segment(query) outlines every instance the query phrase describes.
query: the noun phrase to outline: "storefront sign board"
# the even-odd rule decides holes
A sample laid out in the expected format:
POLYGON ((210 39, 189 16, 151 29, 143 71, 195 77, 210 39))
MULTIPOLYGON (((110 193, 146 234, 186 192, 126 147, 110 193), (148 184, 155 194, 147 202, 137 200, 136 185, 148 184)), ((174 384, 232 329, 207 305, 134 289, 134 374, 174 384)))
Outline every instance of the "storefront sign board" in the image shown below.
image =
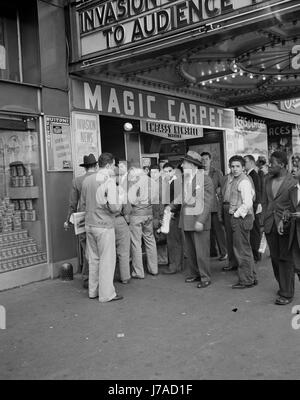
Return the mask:
POLYGON ((234 129, 234 111, 230 109, 226 109, 170 96, 105 83, 97 84, 94 82, 86 82, 79 80, 72 80, 72 95, 73 106, 75 109, 88 110, 100 113, 106 115, 135 119, 159 120, 172 123, 196 125, 203 128, 228 129, 234 129))

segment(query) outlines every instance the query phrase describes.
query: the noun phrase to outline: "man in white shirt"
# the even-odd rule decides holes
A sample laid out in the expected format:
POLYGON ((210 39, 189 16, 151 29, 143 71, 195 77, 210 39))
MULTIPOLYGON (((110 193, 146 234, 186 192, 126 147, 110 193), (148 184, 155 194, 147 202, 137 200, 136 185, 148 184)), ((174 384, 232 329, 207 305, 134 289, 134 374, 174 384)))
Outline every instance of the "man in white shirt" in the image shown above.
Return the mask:
POLYGON ((252 184, 250 180, 244 172, 245 162, 244 158, 236 155, 229 160, 229 164, 232 176, 228 184, 230 185, 229 198, 228 204, 226 206, 231 217, 231 228, 229 234, 231 237, 228 243, 232 243, 233 251, 237 263, 239 282, 231 287, 234 289, 243 289, 253 287, 256 283, 254 276, 254 262, 252 250, 250 242, 250 232, 253 226, 254 217, 253 214, 253 204, 254 192, 252 184))

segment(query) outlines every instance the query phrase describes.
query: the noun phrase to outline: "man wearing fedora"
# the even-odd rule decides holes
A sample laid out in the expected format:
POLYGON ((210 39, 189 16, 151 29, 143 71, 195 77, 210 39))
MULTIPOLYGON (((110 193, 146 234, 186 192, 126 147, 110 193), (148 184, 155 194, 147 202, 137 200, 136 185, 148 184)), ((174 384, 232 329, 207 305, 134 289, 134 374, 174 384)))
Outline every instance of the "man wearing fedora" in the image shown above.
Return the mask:
POLYGON ((204 170, 202 168, 201 157, 196 151, 189 151, 183 159, 182 167, 184 172, 183 187, 183 198, 180 216, 179 225, 184 230, 185 240, 185 248, 191 273, 191 275, 184 280, 188 283, 198 281, 197 288, 205 288, 211 284, 210 262, 209 258, 210 252, 211 205, 214 195, 214 188, 212 180, 209 176, 204 174, 204 170))
MULTIPOLYGON (((67 230, 70 224, 70 218, 72 214, 77 212, 82 211, 80 205, 80 199, 82 188, 82 184, 86 177, 95 173, 97 165, 97 161, 93 154, 85 155, 84 154, 83 161, 79 166, 84 167, 86 173, 72 180, 72 186, 69 197, 69 208, 67 218, 64 224, 64 228, 67 230)), ((89 270, 88 261, 86 257, 86 233, 79 234, 79 240, 81 252, 82 262, 82 269, 83 287, 88 289, 88 280, 89 270)))

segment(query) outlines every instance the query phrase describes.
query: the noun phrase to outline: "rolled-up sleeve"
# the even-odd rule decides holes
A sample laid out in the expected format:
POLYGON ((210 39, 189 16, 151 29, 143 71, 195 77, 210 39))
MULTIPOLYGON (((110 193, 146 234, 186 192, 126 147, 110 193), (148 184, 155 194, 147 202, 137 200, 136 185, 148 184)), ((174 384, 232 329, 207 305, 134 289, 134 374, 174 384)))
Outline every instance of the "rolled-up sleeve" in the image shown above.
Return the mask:
POLYGON ((246 216, 253 206, 253 200, 254 192, 250 181, 245 179, 241 182, 240 183, 238 189, 240 191, 242 200, 242 205, 235 211, 234 216, 234 217, 238 218, 240 217, 244 218, 246 216))

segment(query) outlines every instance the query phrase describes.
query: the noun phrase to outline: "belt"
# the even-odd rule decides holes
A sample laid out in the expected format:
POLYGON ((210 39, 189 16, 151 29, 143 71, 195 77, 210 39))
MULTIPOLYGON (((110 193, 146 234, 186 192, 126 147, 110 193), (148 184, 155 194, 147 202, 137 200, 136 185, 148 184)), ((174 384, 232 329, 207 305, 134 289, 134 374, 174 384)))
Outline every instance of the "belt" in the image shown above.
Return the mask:
POLYGON ((230 205, 230 202, 223 202, 223 205, 230 205))

